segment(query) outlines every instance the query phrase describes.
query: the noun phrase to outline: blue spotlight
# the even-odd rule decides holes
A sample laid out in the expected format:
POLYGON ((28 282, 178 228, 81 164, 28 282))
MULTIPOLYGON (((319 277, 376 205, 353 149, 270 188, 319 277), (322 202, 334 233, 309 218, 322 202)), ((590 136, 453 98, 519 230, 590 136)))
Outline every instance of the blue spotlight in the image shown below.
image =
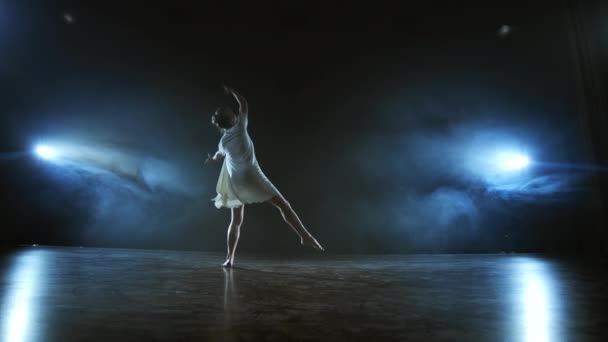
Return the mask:
POLYGON ((44 159, 49 160, 53 159, 57 157, 57 150, 52 147, 45 145, 37 145, 34 150, 36 154, 40 157, 44 159))
POLYGON ((496 161, 499 168, 505 171, 515 171, 523 169, 529 166, 530 160, 528 156, 522 154, 516 153, 503 153, 498 155, 496 161))

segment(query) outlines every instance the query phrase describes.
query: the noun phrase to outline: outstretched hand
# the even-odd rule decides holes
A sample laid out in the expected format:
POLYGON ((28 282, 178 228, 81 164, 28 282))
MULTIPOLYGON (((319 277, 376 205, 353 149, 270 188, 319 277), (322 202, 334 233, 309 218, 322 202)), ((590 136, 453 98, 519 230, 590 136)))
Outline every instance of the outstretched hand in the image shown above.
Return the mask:
POLYGON ((208 155, 204 163, 205 164, 207 164, 211 162, 217 162, 223 160, 223 155, 218 153, 212 156, 209 152, 208 155))
POLYGON ((215 161, 214 155, 213 157, 212 155, 208 153, 208 155, 204 163, 204 164, 208 164, 210 162, 215 161))

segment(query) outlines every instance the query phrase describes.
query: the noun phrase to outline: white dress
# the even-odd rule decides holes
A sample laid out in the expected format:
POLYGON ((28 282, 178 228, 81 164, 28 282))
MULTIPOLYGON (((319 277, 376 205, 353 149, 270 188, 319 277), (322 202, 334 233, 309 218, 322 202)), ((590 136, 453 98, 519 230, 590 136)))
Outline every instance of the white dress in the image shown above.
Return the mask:
POLYGON ((234 208, 239 207, 244 204, 264 202, 280 194, 276 188, 264 174, 259 165, 256 158, 253 143, 247 131, 248 119, 248 112, 239 114, 237 124, 229 129, 225 130, 218 146, 220 152, 224 153, 225 157, 223 163, 216 188, 217 195, 213 200, 217 208, 234 208))

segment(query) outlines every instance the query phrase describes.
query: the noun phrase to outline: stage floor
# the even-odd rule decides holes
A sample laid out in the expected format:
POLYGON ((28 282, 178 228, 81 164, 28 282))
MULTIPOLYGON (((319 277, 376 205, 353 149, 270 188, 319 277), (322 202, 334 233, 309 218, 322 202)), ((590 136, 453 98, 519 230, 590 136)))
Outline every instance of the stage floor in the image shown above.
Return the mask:
POLYGON ((476 255, 352 256, 313 255, 305 258, 255 257, 239 256, 235 270, 221 269, 222 254, 168 251, 79 248, 29 247, 4 253, 0 263, 2 340, 9 342, 59 341, 382 341, 599 341, 608 339, 608 284, 605 270, 600 263, 574 262, 529 255, 476 255))

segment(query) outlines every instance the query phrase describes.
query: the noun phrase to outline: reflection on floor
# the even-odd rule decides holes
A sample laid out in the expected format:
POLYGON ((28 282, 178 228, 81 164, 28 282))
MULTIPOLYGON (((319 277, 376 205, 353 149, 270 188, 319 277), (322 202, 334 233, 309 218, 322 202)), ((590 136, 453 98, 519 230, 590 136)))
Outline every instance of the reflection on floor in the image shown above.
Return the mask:
POLYGON ((188 252, 80 248, 33 247, 5 253, 0 264, 0 309, 2 342, 49 341, 351 341, 391 340, 398 341, 599 341, 608 339, 608 278, 602 266, 533 256, 481 255, 355 256, 316 255, 306 258, 285 260, 279 257, 239 257, 237 268, 229 270, 220 267, 224 255, 188 252))

